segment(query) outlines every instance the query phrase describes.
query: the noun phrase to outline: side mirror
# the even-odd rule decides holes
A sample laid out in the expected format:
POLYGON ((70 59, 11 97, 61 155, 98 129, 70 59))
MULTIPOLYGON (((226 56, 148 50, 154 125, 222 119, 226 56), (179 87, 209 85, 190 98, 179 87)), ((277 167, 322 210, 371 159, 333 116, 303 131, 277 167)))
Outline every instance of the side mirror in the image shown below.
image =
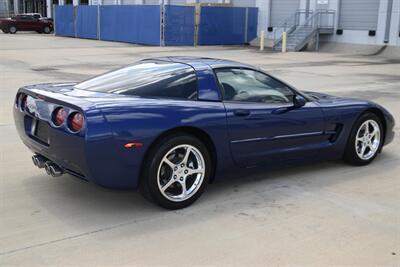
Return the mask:
POLYGON ((293 99, 293 104, 294 108, 299 108, 305 105, 307 101, 306 100, 303 96, 297 95, 295 95, 293 99))

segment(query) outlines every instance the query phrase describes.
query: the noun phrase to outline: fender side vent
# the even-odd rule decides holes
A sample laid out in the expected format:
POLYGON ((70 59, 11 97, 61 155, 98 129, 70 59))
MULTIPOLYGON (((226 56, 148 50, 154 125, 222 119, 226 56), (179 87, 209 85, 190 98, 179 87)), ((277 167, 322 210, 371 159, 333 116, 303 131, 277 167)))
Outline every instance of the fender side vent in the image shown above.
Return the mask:
POLYGON ((332 144, 333 143, 337 140, 341 133, 343 129, 343 124, 337 124, 334 131, 335 133, 330 136, 329 140, 332 144))

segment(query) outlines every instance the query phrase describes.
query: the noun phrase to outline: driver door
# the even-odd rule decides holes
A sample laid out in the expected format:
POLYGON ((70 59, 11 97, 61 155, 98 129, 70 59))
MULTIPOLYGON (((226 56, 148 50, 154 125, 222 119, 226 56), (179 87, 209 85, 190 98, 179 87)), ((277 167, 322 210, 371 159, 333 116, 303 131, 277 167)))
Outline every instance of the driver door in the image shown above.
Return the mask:
POLYGON ((302 159, 315 156, 319 147, 328 145, 328 136, 324 135, 324 118, 320 107, 314 103, 309 101, 298 107, 293 106, 297 92, 281 82, 263 73, 252 69, 234 68, 224 68, 214 70, 220 84, 227 116, 227 124, 230 141, 231 150, 236 163, 243 167, 249 167, 267 163, 272 164, 277 161, 302 159))

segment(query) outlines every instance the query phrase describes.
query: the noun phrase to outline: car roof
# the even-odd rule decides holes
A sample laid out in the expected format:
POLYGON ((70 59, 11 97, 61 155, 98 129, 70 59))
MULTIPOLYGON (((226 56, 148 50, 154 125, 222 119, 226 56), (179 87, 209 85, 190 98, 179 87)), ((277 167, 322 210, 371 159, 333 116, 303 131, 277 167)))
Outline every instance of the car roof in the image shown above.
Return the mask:
POLYGON ((214 69, 215 68, 229 67, 250 68, 254 68, 253 66, 235 61, 231 60, 213 58, 203 57, 181 56, 169 56, 167 57, 161 57, 145 59, 146 60, 155 60, 168 61, 178 63, 188 64, 194 68, 200 64, 204 64, 209 66, 214 69))

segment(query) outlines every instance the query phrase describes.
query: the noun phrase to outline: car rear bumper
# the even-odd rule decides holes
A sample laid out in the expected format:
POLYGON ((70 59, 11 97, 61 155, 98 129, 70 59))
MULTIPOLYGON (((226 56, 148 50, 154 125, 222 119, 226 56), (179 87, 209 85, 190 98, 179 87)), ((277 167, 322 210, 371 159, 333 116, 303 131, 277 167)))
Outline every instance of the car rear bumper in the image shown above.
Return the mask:
POLYGON ((89 169, 86 163, 85 146, 85 142, 84 137, 72 135, 50 126, 47 121, 41 120, 26 113, 17 108, 14 108, 14 118, 17 131, 24 144, 35 154, 43 156, 61 167, 64 171, 82 179, 91 180, 89 169), (47 129, 46 133, 39 136, 37 136, 33 128, 39 124, 40 124, 42 129, 47 129))
POLYGON ((30 96, 27 111, 23 110, 18 103, 14 105, 13 112, 16 129, 23 143, 35 154, 42 156, 56 164, 65 172, 105 187, 120 189, 136 189, 138 185, 141 164, 145 150, 128 150, 123 147, 125 140, 115 140, 113 131, 105 120, 100 110, 96 109, 91 109, 85 113, 83 110, 78 111, 85 114, 86 121, 84 130, 78 133, 71 132, 64 126, 56 127, 52 121, 52 115, 54 110, 59 107, 64 107, 67 111, 72 112, 79 110, 77 106, 75 106, 70 103, 57 100, 48 97, 44 94, 39 98, 35 97, 31 91, 24 90, 20 90, 17 96, 22 93, 30 96), (31 106, 35 107, 31 111, 31 106))

